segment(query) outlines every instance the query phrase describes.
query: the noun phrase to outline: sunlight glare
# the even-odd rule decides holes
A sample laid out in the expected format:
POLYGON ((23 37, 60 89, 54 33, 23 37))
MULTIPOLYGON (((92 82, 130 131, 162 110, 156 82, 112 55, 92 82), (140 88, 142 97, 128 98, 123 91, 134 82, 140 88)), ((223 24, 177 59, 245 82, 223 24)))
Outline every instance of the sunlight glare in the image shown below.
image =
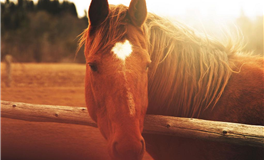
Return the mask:
MULTIPOLYGON (((223 1, 215 0, 191 0, 179 1, 165 0, 161 1, 155 0, 146 0, 147 2, 148 11, 159 15, 168 16, 177 16, 190 15, 207 18, 208 17, 218 16, 221 17, 229 17, 236 18, 241 15, 242 9, 246 16, 251 17, 259 16, 263 16, 263 12, 264 0, 221 0, 223 1)), ((79 17, 83 17, 87 11, 89 7, 91 0, 68 0, 75 3, 79 17)), ((109 4, 115 4, 113 5, 122 4, 128 6, 131 0, 109 0, 109 4)), ((1 0, 1 2, 5 2, 7 0, 1 0)), ((35 3, 39 0, 33 0, 35 3)), ((58 0, 61 2, 64 0, 58 0)), ((17 2, 17 0, 12 1, 17 2)))

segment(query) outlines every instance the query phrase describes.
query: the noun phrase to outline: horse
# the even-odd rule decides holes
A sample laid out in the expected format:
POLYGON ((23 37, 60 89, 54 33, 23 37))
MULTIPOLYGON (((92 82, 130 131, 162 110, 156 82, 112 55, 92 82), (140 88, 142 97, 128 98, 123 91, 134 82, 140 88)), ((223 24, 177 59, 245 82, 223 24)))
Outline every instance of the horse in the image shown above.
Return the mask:
POLYGON ((185 25, 178 22, 173 23, 169 20, 147 12, 146 0, 131 0, 129 7, 122 5, 109 5, 108 0, 92 0, 88 12, 89 25, 81 35, 79 47, 84 46, 84 53, 86 61, 85 94, 85 99, 90 117, 96 122, 101 133, 107 141, 109 155, 114 160, 141 160, 146 150, 155 160, 174 160, 178 159, 187 160, 202 160, 206 159, 215 160, 232 160, 263 159, 263 148, 240 146, 225 143, 204 141, 191 138, 185 138, 148 134, 142 134, 144 118, 146 114, 199 118, 201 119, 259 125, 264 125, 263 88, 263 58, 242 52, 242 42, 233 40, 231 36, 227 41, 221 41, 204 34, 199 34, 185 25))

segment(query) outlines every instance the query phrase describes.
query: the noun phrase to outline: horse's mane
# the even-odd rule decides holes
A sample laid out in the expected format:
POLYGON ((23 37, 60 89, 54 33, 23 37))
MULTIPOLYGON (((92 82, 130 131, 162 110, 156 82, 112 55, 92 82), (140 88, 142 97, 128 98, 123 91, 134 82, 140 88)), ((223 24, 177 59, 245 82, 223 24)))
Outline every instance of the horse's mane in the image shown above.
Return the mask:
POLYGON ((213 109, 223 92, 233 71, 231 69, 229 65, 229 58, 240 52, 242 45, 241 41, 236 41, 231 37, 225 42, 213 38, 206 34, 199 34, 192 29, 178 22, 173 23, 168 19, 159 17, 153 14, 149 14, 146 24, 147 38, 149 41, 149 49, 148 51, 151 57, 152 63, 149 75, 149 99, 150 107, 148 111, 150 113, 158 113, 175 116, 198 117, 200 113, 208 109, 213 109))
MULTIPOLYGON (((229 41, 225 42, 214 39, 205 34, 198 35, 196 32, 180 23, 174 24, 169 20, 150 13, 149 12, 146 22, 143 27, 148 43, 148 51, 151 57, 152 62, 149 71, 149 104, 148 113, 163 114, 175 116, 196 117, 206 109, 212 109, 218 101, 222 94, 232 73, 229 64, 229 58, 235 55, 241 48, 241 43, 234 43, 230 37, 229 41)), ((124 19, 127 19, 127 7, 121 5, 116 6, 111 6, 107 21, 102 23, 100 28, 108 28, 107 31, 99 30, 101 38, 100 44, 95 46, 102 47, 110 43, 113 44, 119 39, 125 36, 126 32, 124 19)), ((85 30, 81 36, 79 47, 83 45, 88 36, 88 30, 85 30)))

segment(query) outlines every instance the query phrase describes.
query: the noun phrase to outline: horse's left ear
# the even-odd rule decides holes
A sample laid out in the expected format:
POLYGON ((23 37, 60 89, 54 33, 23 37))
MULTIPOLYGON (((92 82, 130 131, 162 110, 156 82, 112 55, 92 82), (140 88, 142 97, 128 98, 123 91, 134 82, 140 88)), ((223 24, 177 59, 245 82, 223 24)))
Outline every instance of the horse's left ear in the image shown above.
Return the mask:
POLYGON ((145 21, 145 20, 147 16, 147 10, 146 1, 144 0, 132 0, 130 3, 128 11, 128 13, 133 24, 138 27, 141 27, 145 21))
POLYGON ((92 0, 90 5, 88 13, 89 15, 88 14, 89 20, 89 25, 94 26, 96 26, 103 22, 107 16, 109 12, 109 5, 107 0, 92 0))

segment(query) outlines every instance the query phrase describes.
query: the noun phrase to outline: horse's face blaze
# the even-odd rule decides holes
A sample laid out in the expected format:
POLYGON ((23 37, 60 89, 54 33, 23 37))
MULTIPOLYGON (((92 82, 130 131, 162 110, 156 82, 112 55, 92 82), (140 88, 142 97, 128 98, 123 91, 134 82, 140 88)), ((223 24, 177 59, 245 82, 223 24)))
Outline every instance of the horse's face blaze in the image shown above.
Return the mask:
MULTIPOLYGON (((150 58, 147 50, 146 39, 140 23, 144 22, 141 17, 141 22, 134 23, 136 22, 127 21, 125 28, 126 32, 122 37, 118 38, 112 37, 115 41, 105 42, 104 35, 99 35, 102 33, 106 33, 111 30, 104 30, 103 25, 99 25, 98 18, 92 17, 94 13, 90 10, 94 7, 98 7, 98 5, 106 5, 105 3, 97 4, 92 1, 89 12, 90 21, 90 25, 88 28, 88 34, 85 47, 86 65, 86 74, 85 87, 86 101, 90 116, 96 121, 102 134, 107 140, 109 153, 112 159, 134 159, 132 160, 142 159, 145 148, 145 143, 143 138, 141 135, 143 128, 143 122, 146 112, 148 104, 148 67, 150 63, 150 58), (99 47, 100 43, 104 44, 103 49, 99 47), (91 21, 95 18, 95 22, 91 21), (93 26, 94 23, 98 26, 93 26)), ((100 18, 106 23, 104 18, 100 18)), ((99 8, 108 8, 104 6, 99 8)))

